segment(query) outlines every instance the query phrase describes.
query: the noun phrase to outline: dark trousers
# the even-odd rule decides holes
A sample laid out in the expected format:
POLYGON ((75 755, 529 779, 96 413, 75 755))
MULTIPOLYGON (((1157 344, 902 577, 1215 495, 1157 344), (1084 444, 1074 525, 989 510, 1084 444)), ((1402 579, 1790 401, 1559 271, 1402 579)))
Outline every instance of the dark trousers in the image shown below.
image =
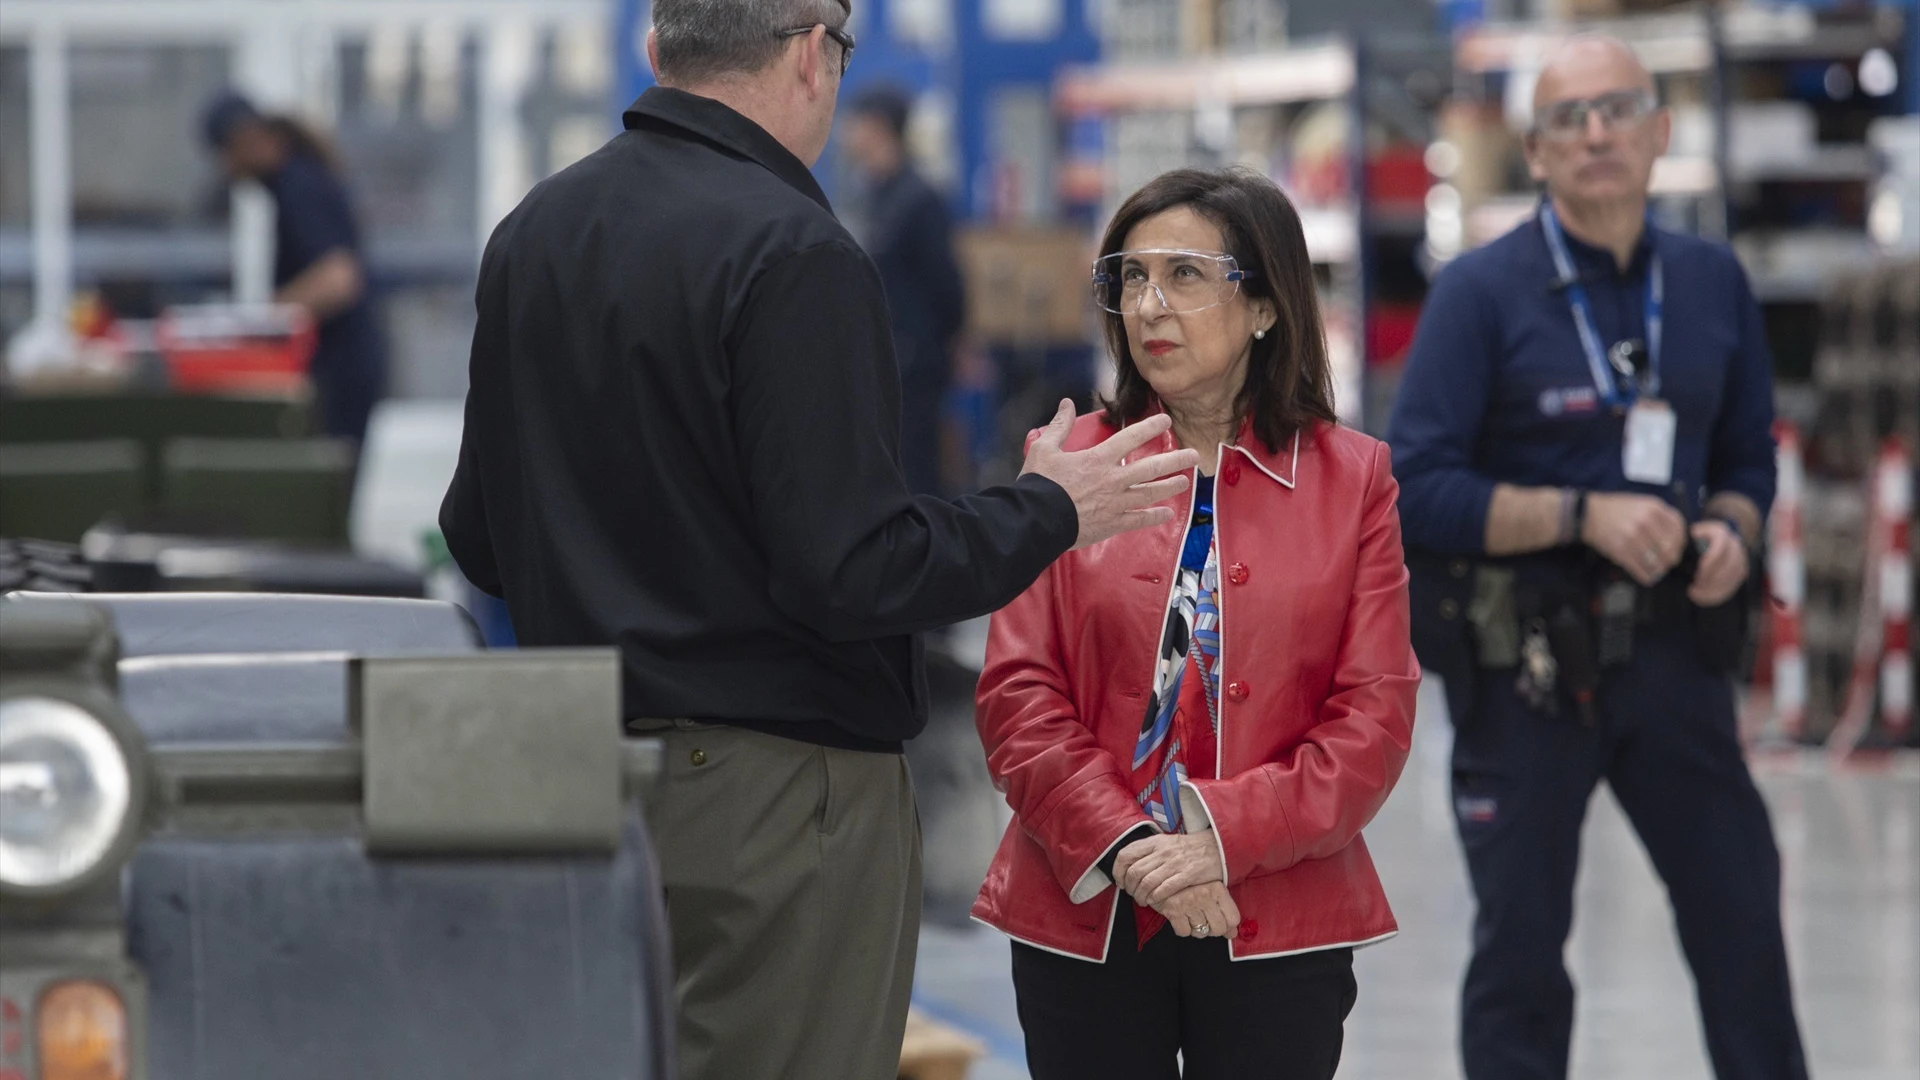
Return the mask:
POLYGON ((1808 1075, 1793 1008, 1780 916, 1780 865, 1767 812, 1746 767, 1736 737, 1732 686, 1701 663, 1688 629, 1678 627, 1640 635, 1632 663, 1603 677, 1597 724, 1585 728, 1566 710, 1555 719, 1531 711, 1514 695, 1512 669, 1478 672, 1473 711, 1457 725, 1453 772, 1454 812, 1478 906, 1462 1004, 1462 1055, 1468 1080, 1558 1080, 1567 1074, 1575 998, 1562 955, 1571 924, 1580 832, 1591 793, 1605 778, 1668 889, 1682 949, 1694 976, 1709 1057, 1719 1080, 1803 1080, 1808 1075))
POLYGON ((1104 965, 1013 943, 1012 973, 1032 1080, 1175 1080, 1331 1080, 1343 1047, 1343 1023, 1357 997, 1350 947, 1279 958, 1233 962, 1225 940, 1180 938, 1165 927, 1141 951, 1136 944, 1132 903, 1123 896, 1104 965))

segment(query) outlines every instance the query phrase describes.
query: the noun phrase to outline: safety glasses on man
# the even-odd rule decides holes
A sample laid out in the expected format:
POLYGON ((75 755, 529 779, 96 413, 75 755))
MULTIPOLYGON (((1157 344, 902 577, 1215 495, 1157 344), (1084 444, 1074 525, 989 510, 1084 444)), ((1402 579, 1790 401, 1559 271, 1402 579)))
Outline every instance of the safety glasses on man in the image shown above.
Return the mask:
POLYGON ((1572 141, 1583 137, 1589 128, 1589 116, 1599 116, 1604 128, 1611 129, 1637 124, 1652 114, 1657 106, 1654 96, 1643 89, 1628 89, 1610 92, 1586 99, 1569 99, 1552 102, 1536 120, 1536 131, 1555 141, 1572 141))
POLYGON ((1233 256, 1224 253, 1169 249, 1142 249, 1112 253, 1093 263, 1092 289, 1095 301, 1104 311, 1124 315, 1138 314, 1148 293, 1155 294, 1162 309, 1175 314, 1192 313, 1225 304, 1237 294, 1241 283, 1254 275, 1240 268, 1233 256))

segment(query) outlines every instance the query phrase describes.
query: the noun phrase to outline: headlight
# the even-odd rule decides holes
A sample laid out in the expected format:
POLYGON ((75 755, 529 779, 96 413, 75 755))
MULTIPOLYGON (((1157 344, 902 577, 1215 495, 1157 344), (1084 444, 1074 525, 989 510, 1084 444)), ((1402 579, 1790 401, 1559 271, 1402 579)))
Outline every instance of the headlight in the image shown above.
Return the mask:
POLYGON ((0 889, 45 895, 76 886, 110 858, 131 827, 135 780, 126 750, 105 723, 77 705, 56 697, 24 695, 0 699, 0 889))

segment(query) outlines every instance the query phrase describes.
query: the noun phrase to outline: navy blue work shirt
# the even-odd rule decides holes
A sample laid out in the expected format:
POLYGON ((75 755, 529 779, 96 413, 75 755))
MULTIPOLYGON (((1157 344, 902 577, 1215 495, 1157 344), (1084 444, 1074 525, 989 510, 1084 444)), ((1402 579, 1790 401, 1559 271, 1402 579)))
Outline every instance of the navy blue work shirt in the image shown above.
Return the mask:
POLYGON ((925 372, 944 385, 949 364, 948 345, 962 328, 965 314, 965 288, 952 243, 952 224, 943 198, 910 167, 904 167, 874 187, 860 239, 882 277, 894 329, 897 358, 907 379, 925 372))
MULTIPOLYGON (((360 240, 344 184, 325 163, 310 154, 296 150, 279 170, 261 180, 276 202, 276 249, 274 279, 276 288, 284 286, 332 251, 344 249, 360 259, 360 240)), ((387 363, 384 339, 369 285, 352 305, 321 323, 310 372, 318 400, 321 425, 327 435, 363 439, 369 413, 385 391, 387 363)))
POLYGON ((1659 495, 1694 521, 1708 495, 1735 491, 1753 500, 1764 520, 1776 488, 1771 367, 1760 312, 1742 268, 1725 246, 1648 226, 1626 270, 1620 269, 1612 254, 1567 236, 1570 254, 1591 301, 1597 332, 1605 345, 1647 336, 1644 309, 1647 272, 1654 251, 1663 258, 1664 294, 1659 396, 1671 403, 1678 421, 1672 484, 1665 488, 1626 481, 1622 461, 1625 419, 1596 387, 1538 218, 1459 258, 1440 274, 1427 298, 1389 425, 1388 437, 1400 490, 1399 509, 1406 546, 1444 554, 1483 554, 1488 506, 1496 483, 1659 495))

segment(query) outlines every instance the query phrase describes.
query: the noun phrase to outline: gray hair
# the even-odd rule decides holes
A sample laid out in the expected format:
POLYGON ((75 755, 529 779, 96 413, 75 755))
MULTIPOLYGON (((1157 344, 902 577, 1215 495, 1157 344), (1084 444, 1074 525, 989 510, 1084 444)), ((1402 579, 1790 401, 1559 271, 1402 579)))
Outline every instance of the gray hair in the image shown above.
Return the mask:
POLYGON ((787 44, 778 36, 781 31, 820 24, 839 29, 850 16, 850 0, 655 0, 653 10, 659 76, 677 83, 694 84, 722 76, 757 73, 771 64, 787 44))

